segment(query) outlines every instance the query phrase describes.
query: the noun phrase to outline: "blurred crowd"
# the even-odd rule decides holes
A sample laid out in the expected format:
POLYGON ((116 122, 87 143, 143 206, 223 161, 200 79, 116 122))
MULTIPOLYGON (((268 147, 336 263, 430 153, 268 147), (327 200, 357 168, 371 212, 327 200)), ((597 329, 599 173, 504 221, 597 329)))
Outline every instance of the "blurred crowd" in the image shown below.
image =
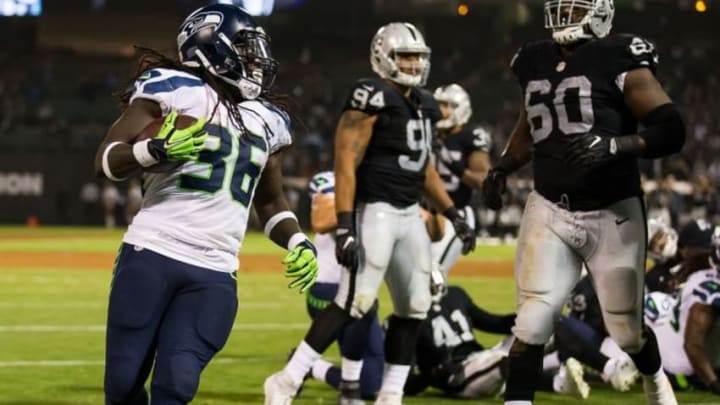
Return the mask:
MULTIPOLYGON (((119 105, 112 95, 124 86, 134 71, 134 59, 116 56, 79 55, 60 51, 37 51, 20 56, 0 51, 0 149, 52 153, 70 150, 92 153, 119 112, 119 105)), ((720 110, 720 79, 715 67, 720 59, 720 51, 709 45, 690 43, 666 44, 660 41, 661 64, 658 75, 670 95, 679 106, 686 120, 688 138, 682 154, 668 159, 643 164, 644 182, 651 216, 660 216, 674 227, 691 217, 717 220, 720 215, 720 135, 720 124, 716 112, 720 110)), ((289 50, 279 49, 281 68, 276 90, 291 97, 295 145, 286 155, 284 171, 292 180, 288 184, 294 201, 303 201, 303 180, 320 170, 331 168, 334 128, 349 87, 357 78, 371 74, 364 45, 339 45, 320 47, 307 45, 289 50)), ((515 50, 515 46, 488 48, 470 58, 467 51, 459 46, 433 52, 429 88, 454 81, 464 86, 472 96, 474 113, 472 121, 489 129, 495 141, 494 155, 499 155, 515 122, 520 98, 517 85, 508 68, 508 62, 515 50)), ((527 168, 512 180, 510 203, 499 213, 488 212, 478 205, 482 233, 502 236, 512 236, 519 221, 523 202, 532 186, 527 168)))

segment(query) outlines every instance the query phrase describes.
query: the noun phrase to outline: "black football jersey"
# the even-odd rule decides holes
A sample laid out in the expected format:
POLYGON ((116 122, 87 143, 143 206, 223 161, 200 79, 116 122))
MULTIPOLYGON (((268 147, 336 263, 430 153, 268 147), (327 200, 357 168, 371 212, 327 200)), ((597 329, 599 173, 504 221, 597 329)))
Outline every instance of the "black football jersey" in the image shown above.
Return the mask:
POLYGON ((525 106, 534 144, 533 161, 535 188, 541 195, 553 202, 561 200, 563 195, 567 195, 571 210, 590 210, 599 209, 620 200, 641 194, 639 169, 637 159, 629 157, 620 159, 598 168, 581 171, 568 167, 564 162, 568 140, 574 135, 588 133, 603 136, 619 136, 637 133, 638 123, 624 103, 623 89, 625 73, 635 69, 648 68, 655 73, 658 60, 654 46, 646 40, 636 36, 621 34, 585 42, 577 46, 569 57, 563 56, 559 45, 550 40, 526 43, 514 57, 511 66, 519 81, 524 95, 525 106))
POLYGON ((446 190, 457 208, 469 205, 474 190, 462 182, 461 177, 449 169, 450 165, 464 169, 468 167, 469 156, 476 151, 489 153, 492 143, 490 135, 486 130, 480 127, 465 126, 460 132, 443 136, 436 135, 436 140, 434 152, 437 170, 445 186, 446 190))
POLYGON ((488 313, 477 306, 461 287, 450 286, 438 305, 432 305, 426 320, 423 324, 417 346, 416 364, 422 370, 429 370, 438 365, 449 360, 456 362, 461 362, 470 354, 484 349, 474 337, 473 328, 493 333, 504 334, 510 334, 514 319, 514 315, 499 316, 488 313))
POLYGON ((589 276, 584 276, 577 284, 571 293, 569 300, 570 311, 570 315, 585 322, 593 328, 594 330, 603 335, 608 335, 603 320, 602 312, 592 280, 589 276))
POLYGON ((408 206, 419 202, 424 186, 425 172, 429 157, 433 125, 441 117, 437 103, 429 92, 416 88, 412 89, 409 99, 404 97, 399 91, 380 78, 359 79, 352 89, 342 111, 357 110, 372 115, 378 116, 373 128, 373 133, 368 145, 363 159, 356 172, 356 201, 361 202, 386 202, 398 207, 408 206))

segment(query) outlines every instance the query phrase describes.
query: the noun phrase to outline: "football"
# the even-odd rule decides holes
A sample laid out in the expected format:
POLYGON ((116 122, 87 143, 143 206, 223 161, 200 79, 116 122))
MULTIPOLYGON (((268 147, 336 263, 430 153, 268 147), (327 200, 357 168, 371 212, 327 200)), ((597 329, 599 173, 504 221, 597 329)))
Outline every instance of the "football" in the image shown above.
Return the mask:
MULTIPOLYGON (((161 117, 155 119, 142 130, 140 134, 136 137, 134 142, 137 142, 154 138, 158 133, 164 121, 165 117, 161 117)), ((169 172, 176 169, 184 164, 184 161, 169 161, 163 162, 142 169, 147 172, 160 173, 169 172)), ((183 129, 192 125, 197 119, 194 117, 186 115, 178 115, 175 122, 175 129, 183 129)))

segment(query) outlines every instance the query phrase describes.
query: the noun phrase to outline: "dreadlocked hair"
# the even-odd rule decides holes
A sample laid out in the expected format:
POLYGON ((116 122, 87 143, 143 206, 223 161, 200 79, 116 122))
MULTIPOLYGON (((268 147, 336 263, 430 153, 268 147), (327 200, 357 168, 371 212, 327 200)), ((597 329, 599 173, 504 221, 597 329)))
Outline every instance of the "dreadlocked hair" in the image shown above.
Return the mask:
MULTIPOLYGON (((192 68, 184 65, 176 59, 171 58, 156 50, 147 47, 135 46, 135 50, 139 57, 135 72, 132 77, 115 95, 123 107, 127 106, 134 91, 134 84, 144 72, 157 68, 166 68, 185 72, 196 76, 212 87, 218 95, 218 103, 222 103, 227 109, 234 123, 240 128, 245 128, 243 122, 239 104, 243 100, 238 90, 201 68, 192 68)), ((290 110, 291 98, 286 95, 277 94, 267 91, 263 91, 258 100, 270 103, 284 111, 292 118, 297 118, 290 110)), ((218 105, 214 105, 213 113, 214 115, 218 105)))

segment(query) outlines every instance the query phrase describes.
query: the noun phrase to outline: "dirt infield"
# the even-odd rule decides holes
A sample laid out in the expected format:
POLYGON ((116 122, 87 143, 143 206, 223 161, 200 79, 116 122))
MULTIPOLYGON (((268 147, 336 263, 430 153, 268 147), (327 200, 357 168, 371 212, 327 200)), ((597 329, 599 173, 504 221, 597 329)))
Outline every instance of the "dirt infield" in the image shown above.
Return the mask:
MULTIPOLYGON (((17 268, 35 268, 91 270, 111 270, 115 259, 115 254, 108 253, 48 252, 1 252, 0 257, 0 267, 17 268)), ((452 270, 452 275, 469 276, 500 277, 512 277, 512 262, 504 261, 460 260, 452 270)), ((274 255, 245 255, 241 257, 240 271, 247 272, 280 272, 282 268, 280 262, 283 257, 274 255)))

